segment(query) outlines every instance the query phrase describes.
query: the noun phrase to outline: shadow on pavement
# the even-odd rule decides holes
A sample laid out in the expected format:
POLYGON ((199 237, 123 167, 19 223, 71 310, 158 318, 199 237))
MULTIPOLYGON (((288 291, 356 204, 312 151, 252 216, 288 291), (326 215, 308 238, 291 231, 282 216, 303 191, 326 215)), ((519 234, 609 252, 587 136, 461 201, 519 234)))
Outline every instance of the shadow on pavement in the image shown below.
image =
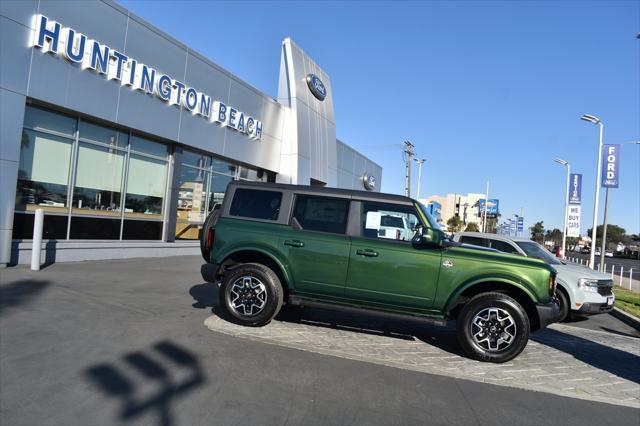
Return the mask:
MULTIPOLYGON (((455 335, 455 326, 450 325, 446 327, 432 326, 416 320, 398 320, 383 318, 373 313, 369 314, 365 312, 356 315, 336 310, 289 306, 284 306, 275 319, 276 321, 280 321, 355 332, 363 334, 376 335, 405 340, 419 340, 439 348, 452 354, 464 356, 457 342, 455 335)), ((212 312, 221 318, 230 321, 218 304, 218 286, 211 283, 205 283, 194 286, 190 289, 190 294, 196 301, 192 306, 199 309, 211 308, 212 312)))
POLYGON ((42 293, 42 291, 50 285, 50 282, 42 280, 20 280, 4 285, 0 285, 0 316, 6 313, 11 309, 31 302, 42 293))
POLYGON ((628 337, 638 338, 639 336, 636 334, 627 333, 612 329, 607 327, 602 327, 601 325, 600 330, 610 333, 623 336, 628 337))
POLYGON ((640 383, 640 357, 624 351, 603 345, 599 343, 556 330, 547 328, 537 333, 531 335, 531 339, 539 343, 556 349, 571 355, 575 358, 598 369, 603 370, 622 378, 636 383, 640 383))
POLYGON ((168 426, 173 424, 171 409, 171 401, 182 396, 205 382, 205 378, 201 367, 196 357, 184 349, 168 341, 162 341, 153 345, 152 349, 145 352, 137 351, 124 355, 119 366, 112 363, 103 363, 92 366, 85 370, 86 377, 107 395, 121 400, 121 407, 118 417, 121 421, 132 421, 144 414, 151 412, 156 412, 158 416, 157 424, 168 426), (156 389, 149 395, 142 395, 141 388, 147 389, 151 388, 156 389), (175 380, 175 376, 184 377, 180 382, 175 380), (144 377, 144 381, 136 383, 140 376, 144 377), (127 373, 133 369, 134 374, 127 373))

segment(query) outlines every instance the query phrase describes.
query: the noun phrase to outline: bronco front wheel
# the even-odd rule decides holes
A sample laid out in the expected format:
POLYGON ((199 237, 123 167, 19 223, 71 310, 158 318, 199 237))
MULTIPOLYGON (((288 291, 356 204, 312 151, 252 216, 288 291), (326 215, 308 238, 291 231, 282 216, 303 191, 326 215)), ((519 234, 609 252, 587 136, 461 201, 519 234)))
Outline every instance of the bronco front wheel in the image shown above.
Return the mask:
POLYGON ((458 318, 457 327, 457 334, 458 340, 465 353, 471 358, 486 362, 503 363, 515 358, 526 346, 530 332, 530 324, 528 316, 522 306, 515 300, 507 295, 495 292, 475 295, 463 308, 458 318))

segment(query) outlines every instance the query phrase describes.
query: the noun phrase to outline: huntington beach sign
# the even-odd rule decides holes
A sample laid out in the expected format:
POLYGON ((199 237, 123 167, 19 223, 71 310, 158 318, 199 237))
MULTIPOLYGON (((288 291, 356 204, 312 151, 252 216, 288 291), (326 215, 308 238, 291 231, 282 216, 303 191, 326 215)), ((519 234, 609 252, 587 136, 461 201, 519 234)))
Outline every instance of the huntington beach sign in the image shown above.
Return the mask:
POLYGON ((117 50, 90 38, 41 14, 34 16, 34 31, 31 46, 47 53, 60 55, 70 62, 77 64, 84 70, 89 70, 137 91, 153 95, 163 102, 184 108, 194 115, 199 115, 211 122, 227 127, 244 134, 253 139, 260 140, 262 135, 262 122, 232 106, 217 100, 176 79, 134 59, 117 50))

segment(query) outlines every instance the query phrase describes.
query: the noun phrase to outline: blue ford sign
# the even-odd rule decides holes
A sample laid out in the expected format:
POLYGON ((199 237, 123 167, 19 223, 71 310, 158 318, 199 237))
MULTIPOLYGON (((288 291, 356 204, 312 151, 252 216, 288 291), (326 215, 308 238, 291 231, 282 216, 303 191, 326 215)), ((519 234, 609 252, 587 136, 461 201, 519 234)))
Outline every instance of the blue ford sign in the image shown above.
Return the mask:
POLYGON ((581 204, 581 192, 582 178, 582 174, 570 173, 569 194, 569 204, 581 204))
POLYGON ((309 88, 312 93, 318 100, 323 101, 327 94, 326 88, 320 78, 314 74, 308 74, 306 78, 307 84, 309 88))
MULTIPOLYGON (((486 201, 488 206, 487 211, 487 217, 497 217, 499 210, 499 199, 490 199, 486 201)), ((478 213, 480 217, 484 215, 485 203, 485 199, 480 199, 478 203, 478 213)))
POLYGON ((602 187, 607 188, 618 188, 619 184, 619 154, 620 144, 605 144, 603 147, 602 180, 601 181, 602 187))

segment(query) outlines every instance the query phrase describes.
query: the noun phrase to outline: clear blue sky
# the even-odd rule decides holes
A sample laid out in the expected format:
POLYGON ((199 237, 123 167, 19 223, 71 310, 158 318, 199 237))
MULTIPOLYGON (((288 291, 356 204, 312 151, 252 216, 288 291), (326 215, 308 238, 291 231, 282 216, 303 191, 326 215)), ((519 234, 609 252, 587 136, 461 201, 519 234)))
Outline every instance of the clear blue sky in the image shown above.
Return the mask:
MULTIPOLYGON (((542 219, 546 227, 562 227, 565 171, 552 160, 557 155, 571 162, 573 170, 584 174, 582 231, 592 223, 597 148, 597 127, 578 119, 584 113, 596 115, 605 122, 604 143, 619 143, 640 139, 640 41, 635 36, 640 30, 640 1, 439 2, 222 2, 120 1, 129 9, 272 97, 277 95, 281 40, 290 36, 328 72, 332 79, 338 137, 383 165, 382 191, 400 193, 404 190, 400 142, 412 140, 420 157, 428 158, 423 170, 421 195, 476 192, 483 193, 487 179, 491 182, 491 197, 499 198, 503 218, 524 209, 527 225, 542 219)), ((620 188, 610 190, 609 222, 625 227, 629 233, 640 233, 640 145, 627 145, 622 148, 620 188)))

